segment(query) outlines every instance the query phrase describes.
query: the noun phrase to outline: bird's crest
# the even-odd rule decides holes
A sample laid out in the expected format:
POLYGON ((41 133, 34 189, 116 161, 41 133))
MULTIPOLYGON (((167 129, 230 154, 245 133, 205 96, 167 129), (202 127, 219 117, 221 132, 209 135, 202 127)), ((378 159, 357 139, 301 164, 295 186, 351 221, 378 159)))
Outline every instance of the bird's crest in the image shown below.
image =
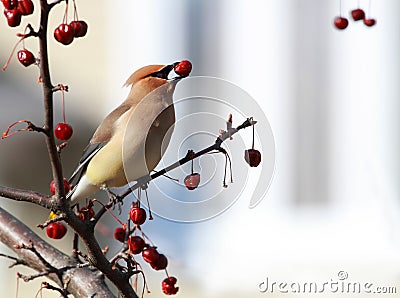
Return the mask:
POLYGON ((123 86, 126 87, 133 85, 145 77, 151 74, 160 70, 166 66, 164 65, 150 65, 143 67, 134 72, 127 80, 123 86))

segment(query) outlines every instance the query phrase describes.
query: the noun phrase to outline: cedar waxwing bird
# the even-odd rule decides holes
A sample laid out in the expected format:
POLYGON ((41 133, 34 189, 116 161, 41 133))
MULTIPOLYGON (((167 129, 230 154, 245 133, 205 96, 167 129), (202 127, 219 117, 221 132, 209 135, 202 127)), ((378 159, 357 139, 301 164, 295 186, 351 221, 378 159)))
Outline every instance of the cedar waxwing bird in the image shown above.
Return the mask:
POLYGON ((158 164, 162 156, 161 146, 168 145, 170 136, 166 137, 167 131, 171 132, 175 122, 175 113, 173 103, 173 94, 177 83, 183 78, 179 76, 171 79, 167 79, 170 73, 178 63, 168 65, 151 65, 140 68, 129 77, 124 86, 131 86, 130 93, 124 102, 110 113, 100 124, 83 153, 77 168, 69 180, 69 184, 77 177, 76 185, 67 196, 73 205, 94 194, 100 189, 108 189, 126 185, 130 182, 150 173, 158 164), (125 160, 129 160, 129 165, 133 165, 134 169, 129 171, 129 182, 124 168, 125 160), (128 141, 124 139, 129 129, 129 137, 128 141))

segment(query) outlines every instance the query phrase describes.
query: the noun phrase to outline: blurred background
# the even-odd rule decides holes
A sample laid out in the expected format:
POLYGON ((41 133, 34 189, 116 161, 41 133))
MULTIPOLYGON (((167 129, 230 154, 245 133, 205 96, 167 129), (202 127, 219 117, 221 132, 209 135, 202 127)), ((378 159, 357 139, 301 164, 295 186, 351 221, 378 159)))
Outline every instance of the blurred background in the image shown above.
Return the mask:
MULTIPOLYGON (((369 1, 343 1, 342 12, 344 16, 359 5, 378 22, 370 29, 359 22, 349 21, 349 27, 341 32, 333 27, 333 18, 339 14, 339 0, 197 1, 171 0, 119 1, 77 1, 79 16, 90 25, 87 37, 74 41, 70 46, 62 46, 50 38, 49 51, 53 84, 62 83, 70 86, 70 91, 66 96, 67 121, 74 127, 74 135, 62 157, 66 177, 71 173, 92 133, 104 116, 124 99, 128 92, 122 85, 132 72, 141 66, 158 63, 166 64, 184 59, 191 60, 194 66, 192 75, 220 77, 232 82, 248 92, 258 103, 268 118, 275 137, 276 155, 275 175, 268 194, 255 209, 248 209, 249 197, 244 195, 227 211, 210 220, 191 224, 179 223, 159 218, 145 226, 145 231, 170 259, 169 273, 178 277, 179 297, 258 297, 267 296, 302 297, 306 294, 260 292, 259 285, 264 282, 326 282, 338 280, 338 272, 348 272, 348 281, 400 288, 400 183, 400 102, 400 55, 400 20, 398 16, 400 2, 395 0, 372 1, 369 11, 369 1)), ((34 133, 21 133, 0 143, 0 184, 47 192, 51 176, 42 136, 34 133)), ((41 90, 37 82, 38 72, 36 67, 23 68, 14 57, 6 72, 0 73, 1 131, 6 130, 9 124, 22 118, 41 124, 42 115, 41 90)), ((51 243, 70 253, 72 232, 62 241, 51 241, 34 226, 46 219, 48 212, 24 203, 16 203, 3 199, 0 206, 15 214, 51 243)), ((23 27, 11 30, 2 16, 0 22, 0 60, 5 62, 23 27)), ((0 285, 6 298, 15 295, 15 272, 23 269, 8 269, 9 261, 0 258, 0 285)), ((145 269, 151 291, 150 297, 160 297, 163 274, 145 269)), ((118 225, 107 217, 101 224, 102 245, 118 246, 112 238, 112 231, 118 225)), ((20 297, 33 297, 39 288, 40 280, 19 286, 20 297)), ((49 35, 62 20, 65 5, 58 5, 50 17, 49 35)), ((61 94, 55 94, 56 121, 61 122, 61 94)), ((34 1, 36 13, 25 20, 36 26, 38 22, 38 1, 34 1)), ((24 45, 34 53, 38 51, 36 40, 28 39, 24 45)), ((324 297, 336 297, 343 294, 326 291, 317 295, 324 297)), ((58 297, 53 293, 45 292, 43 297, 58 297)), ((0 245, 1 252, 12 254, 8 249, 0 245)))

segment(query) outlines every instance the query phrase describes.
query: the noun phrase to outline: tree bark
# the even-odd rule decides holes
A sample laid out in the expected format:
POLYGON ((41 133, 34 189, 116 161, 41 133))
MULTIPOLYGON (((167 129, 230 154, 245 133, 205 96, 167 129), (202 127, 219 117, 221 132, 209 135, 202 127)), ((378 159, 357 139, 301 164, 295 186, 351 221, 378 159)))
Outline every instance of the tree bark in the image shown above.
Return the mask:
MULTIPOLYGON (((18 249, 14 246, 23 244, 28 245, 32 241, 36 249, 45 260, 55 268, 60 268, 77 265, 76 261, 47 243, 36 235, 31 229, 0 207, 0 241, 13 250, 19 258, 25 262, 27 266, 39 272, 46 272, 48 269, 44 263, 31 251, 26 249, 18 249)), ((97 270, 91 270, 88 268, 74 268, 66 270, 62 274, 63 283, 68 285, 67 291, 76 297, 115 297, 104 282, 104 276, 97 270)), ((47 277, 57 283, 59 287, 64 288, 60 280, 56 274, 51 274, 47 277)))

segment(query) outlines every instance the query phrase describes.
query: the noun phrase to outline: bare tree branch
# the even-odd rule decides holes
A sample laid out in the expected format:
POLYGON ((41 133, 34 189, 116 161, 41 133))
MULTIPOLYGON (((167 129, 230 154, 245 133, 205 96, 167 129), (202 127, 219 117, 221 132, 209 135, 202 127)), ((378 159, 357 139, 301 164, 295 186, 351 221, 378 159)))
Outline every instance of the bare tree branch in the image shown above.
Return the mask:
MULTIPOLYGON (((71 266, 73 269, 66 270, 62 275, 63 284, 70 280, 67 290, 76 297, 92 297, 94 294, 97 297, 115 297, 104 282, 104 278, 100 277, 98 273, 87 268, 76 268, 76 262, 71 258, 58 250, 41 239, 30 229, 6 211, 0 208, 0 241, 13 250, 16 254, 18 260, 22 260, 31 268, 38 272, 46 272, 49 268, 39 260, 36 254, 29 250, 16 248, 15 245, 19 245, 23 244, 28 245, 31 240, 34 244, 37 251, 50 264, 55 268, 64 268, 71 266)), ((47 277, 55 282, 62 288, 63 286, 56 274, 51 274, 47 277)))
POLYGON ((45 114, 44 125, 44 129, 46 133, 46 143, 51 165, 52 172, 55 182, 56 194, 62 197, 66 196, 65 195, 63 184, 62 165, 58 154, 53 131, 54 114, 53 111, 53 89, 54 87, 51 82, 51 77, 49 69, 47 38, 48 19, 50 10, 55 5, 49 5, 46 0, 40 0, 41 11, 40 20, 40 29, 38 33, 40 54, 40 59, 39 66, 44 98, 44 108, 45 114))
POLYGON ((55 201, 54 197, 53 197, 36 192, 27 190, 23 190, 4 186, 0 186, 0 196, 6 198, 18 201, 21 201, 33 203, 46 208, 50 210, 55 203, 55 201))

